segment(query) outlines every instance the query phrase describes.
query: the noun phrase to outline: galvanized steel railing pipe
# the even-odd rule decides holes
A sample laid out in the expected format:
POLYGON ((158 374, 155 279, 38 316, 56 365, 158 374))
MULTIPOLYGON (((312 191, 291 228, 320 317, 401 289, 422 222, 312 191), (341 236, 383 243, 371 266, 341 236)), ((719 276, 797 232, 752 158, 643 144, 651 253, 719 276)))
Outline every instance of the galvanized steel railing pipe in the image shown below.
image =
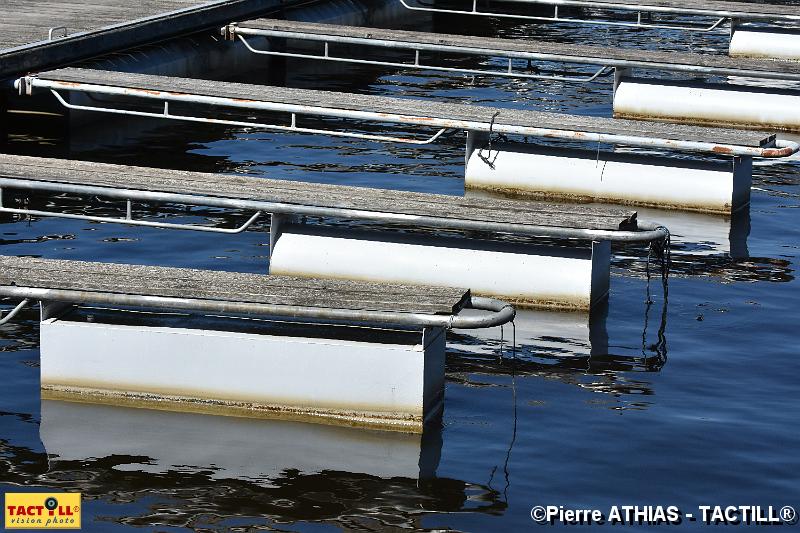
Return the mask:
MULTIPOLYGON (((402 124, 503 134, 507 134, 587 142, 615 143, 640 147, 710 153, 735 156, 751 156, 769 158, 785 157, 800 151, 800 144, 791 141, 777 140, 774 147, 754 147, 660 138, 523 126, 419 116, 352 110, 234 98, 207 96, 174 92, 46 80, 31 76, 14 81, 18 89, 25 86, 59 90, 75 91, 120 96, 132 96, 151 100, 172 101, 265 111, 273 111, 338 118, 402 124)), ((145 113, 133 111, 110 109, 106 112, 166 118, 158 113, 145 113)), ((196 122, 223 122, 218 120, 195 117, 183 117, 196 122)), ((172 117, 181 121, 181 117, 172 117)))
POLYGON ((503 0, 507 3, 553 6, 554 11, 552 16, 545 16, 493 11, 478 10, 477 1, 473 0, 471 9, 440 8, 423 5, 412 5, 406 0, 398 0, 406 9, 424 12, 505 18, 520 20, 530 20, 588 24, 635 28, 645 28, 708 32, 714 31, 727 21, 732 19, 749 21, 764 20, 795 22, 800 21, 800 15, 788 13, 761 13, 750 11, 738 11, 734 9, 713 9, 689 7, 675 7, 638 3, 625 4, 586 0, 503 0), (558 14, 560 6, 571 7, 583 7, 632 12, 637 13, 636 22, 630 22, 571 17, 563 17, 558 14), (685 15, 717 18, 710 24, 692 24, 668 23, 656 24, 642 21, 641 13, 654 13, 670 15, 685 15))
POLYGON ((0 326, 7 324, 10 321, 25 307, 30 304, 30 299, 25 298, 4 316, 0 320, 0 326))
MULTIPOLYGON (((363 60, 325 55, 299 54, 268 50, 256 50, 242 36, 263 36, 321 42, 330 42, 346 44, 360 44, 379 48, 468 54, 492 57, 500 57, 512 59, 546 61, 621 68, 636 68, 682 72, 706 75, 735 76, 753 77, 757 78, 800 81, 800 74, 788 72, 778 72, 697 65, 640 60, 615 59, 611 53, 609 57, 588 57, 554 53, 502 50, 450 44, 446 43, 440 44, 422 43, 375 38, 355 37, 279 29, 252 28, 231 24, 223 29, 239 37, 249 50, 258 54, 381 65, 449 71, 461 71, 466 69, 440 67, 416 63, 385 62, 370 60, 363 60)), ((527 77, 562 81, 585 82, 592 81, 603 74, 603 69, 585 77, 546 76, 474 69, 470 73, 490 75, 527 77)))
MULTIPOLYGON (((665 227, 650 222, 637 222, 637 230, 605 230, 517 224, 393 213, 363 210, 216 197, 91 186, 0 177, 0 188, 6 187, 32 191, 45 191, 103 196, 125 200, 134 200, 146 202, 161 202, 258 211, 275 214, 303 215, 369 221, 388 224, 468 231, 478 231, 542 237, 620 242, 645 243, 664 240, 669 233, 665 227)), ((127 219, 108 217, 105 222, 127 224, 127 219)), ((34 215, 59 217, 60 213, 40 212, 29 212, 34 215)), ((0 212, 24 213, 26 211, 0 207, 0 212)), ((81 216, 71 214, 69 219, 81 216)))
MULTIPOLYGON (((644 2, 633 2, 626 4, 588 0, 504 0, 505 3, 514 3, 521 4, 584 7, 628 11, 702 16, 732 18, 743 20, 771 20, 800 21, 800 14, 791 13, 792 6, 786 4, 787 13, 780 14, 770 13, 760 13, 749 11, 738 11, 734 9, 711 9, 700 7, 675 7, 652 4, 644 2)), ((737 2, 729 2, 728 6, 735 6, 737 2)), ((757 9, 758 4, 749 4, 757 9)), ((740 2, 740 4, 747 4, 747 2, 740 2)))
POLYGON ((289 305, 280 305, 169 297, 43 288, 8 286, 0 286, 0 294, 7 297, 81 304, 124 306, 161 309, 176 309, 202 312, 256 315, 298 319, 316 319, 401 326, 436 327, 467 329, 489 328, 510 322, 515 316, 515 308, 508 303, 491 298, 473 297, 466 307, 486 312, 473 316, 445 315, 325 308, 289 305))

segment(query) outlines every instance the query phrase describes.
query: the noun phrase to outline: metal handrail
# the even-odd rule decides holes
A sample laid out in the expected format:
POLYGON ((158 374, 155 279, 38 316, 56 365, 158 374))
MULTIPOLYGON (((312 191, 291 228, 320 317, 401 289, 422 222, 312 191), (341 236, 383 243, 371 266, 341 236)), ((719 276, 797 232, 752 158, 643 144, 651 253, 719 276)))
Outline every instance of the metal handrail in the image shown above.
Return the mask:
MULTIPOLYGON (((636 222, 638 230, 606 230, 534 225, 449 218, 374 211, 363 209, 342 208, 230 198, 83 185, 0 177, 0 188, 5 187, 24 190, 79 194, 148 202, 158 202, 259 211, 273 214, 311 216, 367 221, 384 224, 424 227, 443 229, 521 235, 534 237, 640 243, 661 242, 670 234, 666 228, 658 224, 641 221, 636 222)), ((110 217, 103 222, 126 224, 124 219, 110 217)), ((1 213, 8 208, 0 208, 1 213)), ((184 227, 180 229, 194 229, 184 227)))
MULTIPOLYGON (((175 92, 39 79, 33 75, 15 80, 15 87, 21 91, 36 87, 52 90, 66 90, 120 96, 131 96, 151 100, 171 101, 263 111, 274 111, 337 118, 432 127, 501 134, 505 134, 574 141, 622 144, 640 147, 710 153, 723 155, 773 158, 790 156, 800 150, 800 144, 794 141, 777 140, 774 147, 756 147, 619 134, 568 130, 530 126, 519 126, 492 122, 408 115, 371 111, 365 111, 310 105, 292 104, 248 99, 200 95, 175 92)), ((86 108, 111 113, 139 114, 144 112, 125 111, 106 108, 86 108)), ((441 132, 425 141, 411 140, 416 144, 425 144, 436 139, 441 132)), ((336 134, 342 132, 312 131, 316 133, 336 134)), ((153 113, 145 115, 164 118, 163 114, 153 113)), ((201 119, 210 123, 219 119, 201 119)))
POLYGON ((613 58, 613 52, 607 57, 592 57, 557 53, 514 50, 497 50, 475 46, 456 45, 451 43, 428 43, 382 39, 373 36, 369 38, 337 35, 321 32, 293 31, 292 30, 251 28, 233 23, 221 29, 225 34, 237 36, 251 52, 258 54, 309 59, 336 61, 404 68, 415 68, 451 72, 574 82, 590 82, 610 72, 610 68, 634 68, 688 73, 692 74, 726 76, 743 76, 756 78, 800 81, 800 73, 719 67, 704 65, 613 58), (256 49, 245 39, 245 35, 283 38, 328 43, 355 44, 398 50, 441 52, 504 58, 510 61, 514 59, 534 61, 542 61, 601 66, 598 71, 585 77, 548 76, 506 71, 443 67, 421 64, 417 55, 414 63, 389 62, 344 58, 330 55, 327 46, 324 55, 293 53, 256 49))
MULTIPOLYGON (((539 16, 486 11, 482 11, 477 8, 477 0, 473 0, 473 10, 446 9, 416 6, 412 6, 404 0, 398 0, 408 10, 433 13, 450 14, 504 18, 519 20, 572 23, 634 28, 661 29, 703 32, 710 32, 716 29, 731 17, 725 16, 721 17, 710 25, 654 24, 641 22, 641 12, 652 12, 647 9, 637 9, 637 22, 627 22, 565 17, 560 17, 557 2, 531 1, 531 3, 554 5, 554 16, 539 16)), ((618 4, 595 5, 591 2, 563 4, 561 5, 581 5, 587 7, 596 7, 608 9, 618 8, 618 4)), ((526 1, 524 0, 507 0, 511 1, 526 1)))
POLYGON ((0 213, 17 214, 27 216, 38 216, 106 223, 115 223, 133 226, 138 226, 163 229, 173 229, 233 235, 242 233, 248 229, 262 213, 261 211, 256 212, 243 224, 235 228, 219 228, 206 226, 137 220, 129 218, 120 218, 66 213, 29 209, 8 208, 0 202, 0 213))
POLYGON ((630 4, 624 4, 591 0, 503 0, 503 2, 536 5, 546 5, 597 8, 615 10, 656 13, 731 18, 743 20, 747 19, 800 21, 800 14, 795 15, 788 13, 783 14, 763 13, 757 13, 727 9, 710 9, 699 7, 678 7, 662 6, 632 1, 630 4))
POLYGON ((430 137, 422 139, 414 139, 401 137, 364 134, 331 130, 297 127, 296 122, 296 113, 291 113, 291 124, 288 126, 260 123, 248 121, 240 121, 183 115, 176 115, 169 112, 168 102, 164 102, 164 109, 162 113, 157 113, 123 109, 81 105, 69 103, 55 90, 51 89, 51 92, 63 107, 74 110, 93 112, 99 112, 153 118, 169 119, 187 122, 195 122, 255 128, 268 130, 312 134, 322 134, 336 137, 353 138, 381 142, 392 142, 405 144, 426 145, 434 142, 448 130, 443 127, 430 137))
POLYGON ((139 307, 154 309, 175 309, 214 313, 274 316, 298 319, 315 319, 384 324, 400 326, 435 327, 466 329, 489 328, 507 323, 514 319, 516 311, 512 305, 496 299, 481 297, 472 297, 466 307, 486 312, 473 316, 448 315, 343 309, 334 309, 318 307, 186 298, 114 293, 77 290, 10 286, 0 286, 0 295, 16 298, 84 304, 139 307))
MULTIPOLYGON (((302 34, 277 30, 263 30, 244 28, 236 29, 236 35, 249 51, 255 54, 303 59, 321 60, 354 64, 381 66, 466 74, 481 75, 553 81, 561 81, 577 83, 589 83, 602 76, 610 75, 611 69, 607 66, 602 66, 593 73, 581 77, 575 76, 559 76, 531 74, 513 71, 512 58, 508 57, 508 63, 506 71, 496 70, 487 70, 437 66, 420 62, 419 51, 428 47, 418 47, 414 44, 409 43, 405 49, 417 51, 414 63, 407 63, 349 58, 329 55, 328 41, 336 41, 354 44, 366 44, 379 47, 383 46, 383 41, 374 39, 360 39, 356 38, 332 39, 327 36, 322 37, 312 34, 302 34), (324 55, 307 54, 255 49, 243 35, 254 35, 277 36, 310 40, 325 42, 326 46, 324 55)), ((503 57, 503 53, 499 51, 492 52, 480 50, 479 55, 503 57)), ((449 46, 431 47, 439 51, 458 51, 449 46)))
POLYGON ((7 324, 10 320, 14 318, 23 308, 30 304, 30 299, 25 298, 10 311, 4 316, 0 320, 0 326, 7 324))

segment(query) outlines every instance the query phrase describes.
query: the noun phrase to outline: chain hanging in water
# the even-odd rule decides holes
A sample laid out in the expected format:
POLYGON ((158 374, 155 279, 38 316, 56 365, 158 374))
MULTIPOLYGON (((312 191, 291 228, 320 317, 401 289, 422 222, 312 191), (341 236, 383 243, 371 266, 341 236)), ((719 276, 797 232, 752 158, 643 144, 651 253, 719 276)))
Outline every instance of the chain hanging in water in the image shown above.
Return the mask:
POLYGON ((663 300, 661 318, 657 335, 658 339, 656 343, 653 347, 658 357, 658 363, 659 367, 666 361, 667 347, 665 334, 668 299, 669 294, 668 281, 671 264, 671 239, 668 230, 663 240, 659 241, 651 242, 648 247, 648 252, 646 264, 646 299, 645 322, 642 338, 642 352, 646 357, 646 339, 650 308, 653 303, 650 290, 650 282, 651 278, 650 267, 651 259, 654 253, 661 266, 661 275, 663 295, 663 300))
MULTIPOLYGON (((494 164, 499 154, 499 150, 495 152, 494 158, 490 159, 492 155, 492 147, 493 141, 492 137, 494 133, 493 130, 494 124, 497 117, 500 113, 500 111, 496 111, 493 115, 490 122, 490 126, 488 136, 488 140, 486 148, 488 152, 488 156, 484 156, 483 153, 485 147, 481 147, 478 151, 478 157, 493 170, 496 168, 494 164)), ((508 142, 508 137, 504 134, 497 134, 497 140, 505 142, 508 142)))

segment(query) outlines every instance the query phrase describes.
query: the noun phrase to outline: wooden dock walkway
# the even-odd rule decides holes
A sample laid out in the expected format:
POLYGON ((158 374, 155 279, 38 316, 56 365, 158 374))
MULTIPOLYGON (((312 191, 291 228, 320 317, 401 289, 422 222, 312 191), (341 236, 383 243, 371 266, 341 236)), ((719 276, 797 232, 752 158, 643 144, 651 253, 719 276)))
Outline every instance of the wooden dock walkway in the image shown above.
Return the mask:
MULTIPOLYGON (((624 68, 635 68, 662 71, 681 71, 699 74, 729 76, 747 76, 800 81, 800 62, 788 60, 773 60, 738 58, 719 55, 672 52, 616 47, 605 47, 568 43, 469 36, 400 30, 395 30, 279 20, 261 18, 230 25, 226 30, 230 36, 246 39, 249 35, 259 35, 297 40, 360 45, 371 48, 478 55, 482 57, 503 57, 521 60, 547 61, 624 68)), ((329 49, 325 55, 319 54, 315 59, 348 62, 348 58, 338 57, 329 49)), ((424 69, 429 66, 409 59, 406 68, 424 69)), ((263 51, 269 55, 291 55, 281 51, 263 51)), ((306 52, 304 57, 314 57, 306 52)), ((511 75, 509 70, 502 75, 511 75)))
POLYGON ((800 22, 800 13, 790 5, 767 4, 759 2, 738 2, 723 0, 712 0, 700 3, 686 0, 505 0, 502 5, 490 6, 439 7, 419 0, 396 0, 409 10, 422 12, 501 17, 517 20, 536 20, 558 22, 601 24, 611 26, 666 28, 705 32, 717 29, 723 22, 733 19, 739 21, 778 21, 794 23, 800 22), (608 20, 598 20, 597 11, 620 11, 635 14, 651 14, 667 17, 694 16, 716 18, 717 21, 710 24, 687 23, 683 21, 673 21, 669 24, 649 22, 638 17, 630 21, 608 20), (546 6, 554 8, 552 16, 536 14, 525 14, 524 7, 540 8, 546 6), (566 16, 559 9, 576 7, 587 9, 582 15, 566 16), (518 8, 509 12, 508 7, 518 8))
POLYGON ((431 286, 469 287, 472 293, 525 305, 553 308, 588 309, 608 294, 611 242, 660 244, 668 239, 668 229, 652 221, 639 221, 635 210, 583 204, 560 204, 499 199, 473 198, 225 175, 7 155, 0 158, 0 188, 39 196, 67 194, 120 200, 119 215, 111 212, 96 215, 0 206, 0 212, 35 217, 52 217, 173 229, 238 233, 248 226, 223 231, 220 227, 134 218, 132 203, 152 205, 162 203, 235 209, 237 216, 256 217, 270 213, 269 270, 272 274, 431 286), (309 252, 315 257, 295 263, 294 257, 309 252), (512 236, 525 236, 527 240, 508 240, 512 236), (566 284, 561 268, 568 272, 566 284), (365 268, 356 273, 350 267, 365 268))
POLYGON ((362 220, 385 214, 395 215, 408 226, 423 225, 437 218, 444 227, 458 229, 464 221, 503 227, 511 233, 525 232, 525 228, 564 228, 615 232, 637 230, 636 211, 631 209, 495 199, 473 198, 368 188, 205 173, 11 155, 0 155, 0 186, 20 186, 24 184, 45 190, 62 185, 102 188, 109 192, 115 189, 130 192, 177 194, 193 197, 198 205, 207 205, 216 199, 239 200, 283 206, 292 206, 297 212, 312 215, 319 209, 341 210, 343 215, 362 220))
POLYGON ((84 59, 119 50, 154 42, 221 25, 237 18, 251 17, 288 3, 280 0, 214 0, 203 2, 196 0, 86 0, 71 2, 56 0, 1 0, 0 8, 0 81, 31 71, 62 66, 84 59))
POLYGON ((492 298, 472 297, 468 289, 385 284, 121 264, 0 256, 0 295, 22 301, 0 321, 5 323, 23 308, 38 301, 41 305, 40 378, 43 395, 73 400, 254 417, 277 417, 421 433, 424 423, 442 411, 446 328, 488 328, 508 323, 516 316, 514 306, 492 298), (164 319, 163 310, 182 312, 179 321, 164 319), (85 306, 91 306, 91 317, 86 316, 85 306))
MULTIPOLYGON (((81 69, 59 69, 19 80, 23 92, 44 89, 138 97, 160 101, 180 101, 202 104, 275 111, 335 118, 350 118, 381 123, 393 123, 436 128, 502 133, 578 141, 618 143, 653 148, 763 157, 784 157, 796 152, 798 147, 794 142, 776 148, 776 135, 753 131, 713 128, 635 120, 626 120, 474 105, 313 90, 291 89, 280 87, 81 69)), ((172 118, 165 113, 153 113, 153 117, 172 118)))
POLYGON ((112 302, 114 293, 142 297, 174 298, 217 302, 221 310, 225 305, 252 304, 254 310, 261 306, 299 306, 313 308, 444 315, 458 314, 470 301, 470 291, 466 289, 399 285, 328 279, 312 279, 287 276, 252 274, 179 268, 19 257, 0 256, 0 295, 9 292, 16 294, 23 288, 84 292, 80 302, 98 304, 112 302))

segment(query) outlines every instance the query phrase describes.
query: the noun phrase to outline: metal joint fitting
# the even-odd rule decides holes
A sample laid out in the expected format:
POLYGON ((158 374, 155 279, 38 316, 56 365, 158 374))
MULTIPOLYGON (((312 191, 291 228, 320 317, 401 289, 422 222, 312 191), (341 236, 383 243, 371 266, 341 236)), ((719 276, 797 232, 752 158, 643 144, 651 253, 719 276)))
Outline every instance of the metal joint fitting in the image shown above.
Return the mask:
POLYGON ((15 85, 18 90, 18 94, 21 96, 31 96, 33 92, 33 82, 36 78, 36 76, 25 76, 15 81, 15 85))
POLYGON ((236 37, 235 33, 237 27, 237 23, 233 22, 235 23, 230 23, 222 27, 220 32, 226 41, 234 41, 236 37))

